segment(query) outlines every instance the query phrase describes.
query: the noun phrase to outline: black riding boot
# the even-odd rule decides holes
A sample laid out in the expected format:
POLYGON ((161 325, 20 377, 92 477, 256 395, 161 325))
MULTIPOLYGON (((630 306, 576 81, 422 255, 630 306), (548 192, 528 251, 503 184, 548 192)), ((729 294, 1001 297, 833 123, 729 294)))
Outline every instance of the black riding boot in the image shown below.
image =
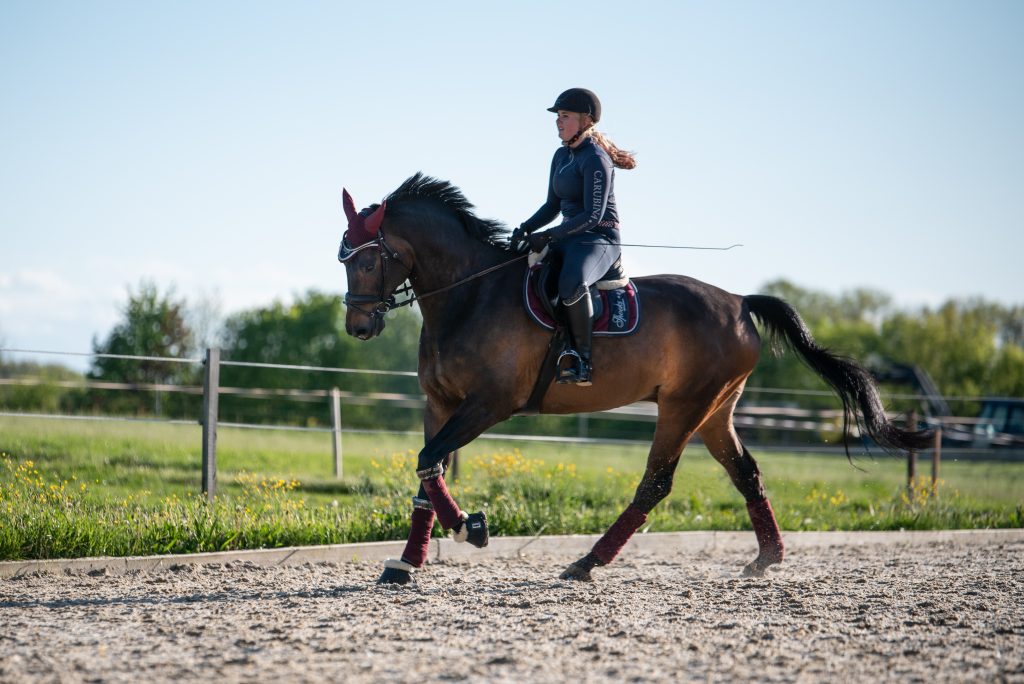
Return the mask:
POLYGON ((581 386, 590 386, 592 382, 591 349, 593 308, 589 289, 573 303, 563 302, 567 317, 575 351, 566 351, 559 360, 559 373, 557 381, 560 384, 575 384, 581 386), (561 362, 566 356, 575 357, 575 362, 563 370, 561 362))

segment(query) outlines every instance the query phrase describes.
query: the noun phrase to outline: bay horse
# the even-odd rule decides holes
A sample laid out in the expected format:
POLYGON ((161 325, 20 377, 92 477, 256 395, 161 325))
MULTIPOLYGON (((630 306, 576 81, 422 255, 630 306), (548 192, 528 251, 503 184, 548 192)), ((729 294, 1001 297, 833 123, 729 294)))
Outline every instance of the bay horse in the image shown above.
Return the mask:
MULTIPOLYGON (((378 204, 357 212, 347 189, 342 195, 348 225, 338 254, 347 271, 346 333, 366 341, 382 333, 385 313, 397 304, 396 293, 411 291, 423 311, 417 376, 426 398, 424 421, 425 444, 418 457, 419 492, 413 499, 410 534, 401 558, 387 561, 379 582, 405 584, 425 562, 435 517, 457 539, 482 548, 489 541, 485 515, 463 513, 448 491, 443 475, 451 453, 525 408, 545 358, 551 334, 530 320, 523 306, 522 284, 527 263, 508 245, 508 231, 500 222, 478 218, 462 192, 451 183, 416 173, 378 204)), ((844 431, 855 420, 873 440, 886 449, 921 448, 930 442, 929 433, 900 430, 887 419, 873 379, 861 366, 818 346, 796 311, 779 298, 761 295, 738 296, 684 275, 660 275, 633 279, 645 314, 633 335, 593 340, 593 386, 550 384, 539 403, 540 414, 565 414, 602 411, 639 401, 656 402, 659 412, 645 471, 632 501, 591 550, 561 573, 563 579, 590 580, 592 569, 612 561, 658 503, 669 495, 682 451, 694 433, 723 467, 746 502, 759 553, 743 570, 746 576, 762 576, 767 568, 783 561, 784 545, 757 464, 733 428, 733 412, 762 349, 755 318, 773 340, 784 342, 833 388, 844 408, 844 431)))

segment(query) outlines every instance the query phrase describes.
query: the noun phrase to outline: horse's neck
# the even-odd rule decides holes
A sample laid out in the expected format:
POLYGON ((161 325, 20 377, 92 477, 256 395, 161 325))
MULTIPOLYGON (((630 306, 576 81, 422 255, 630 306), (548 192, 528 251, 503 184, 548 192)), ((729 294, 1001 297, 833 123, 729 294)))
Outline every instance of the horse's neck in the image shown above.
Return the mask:
POLYGON ((479 273, 514 256, 496 247, 483 243, 467 234, 459 223, 434 230, 406 230, 400 235, 413 247, 415 263, 410 281, 417 297, 428 296, 420 304, 425 320, 435 311, 439 310, 450 296, 465 300, 472 298, 482 283, 482 279, 472 279, 450 290, 438 291, 479 273))
POLYGON ((500 262, 504 252, 498 248, 484 244, 465 234, 449 239, 442 235, 417 235, 406 239, 413 246, 415 264, 410 280, 418 296, 444 287, 464 278, 468 277, 500 262))

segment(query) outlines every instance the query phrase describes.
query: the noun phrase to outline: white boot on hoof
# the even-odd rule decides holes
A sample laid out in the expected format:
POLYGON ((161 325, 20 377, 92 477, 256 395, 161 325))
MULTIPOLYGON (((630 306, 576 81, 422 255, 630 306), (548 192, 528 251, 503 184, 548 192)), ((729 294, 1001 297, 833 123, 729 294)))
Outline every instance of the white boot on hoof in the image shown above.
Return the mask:
POLYGON ((412 576, 416 569, 414 566, 401 560, 391 559, 386 559, 384 566, 384 570, 377 583, 380 584, 393 584, 404 585, 413 582, 412 576))

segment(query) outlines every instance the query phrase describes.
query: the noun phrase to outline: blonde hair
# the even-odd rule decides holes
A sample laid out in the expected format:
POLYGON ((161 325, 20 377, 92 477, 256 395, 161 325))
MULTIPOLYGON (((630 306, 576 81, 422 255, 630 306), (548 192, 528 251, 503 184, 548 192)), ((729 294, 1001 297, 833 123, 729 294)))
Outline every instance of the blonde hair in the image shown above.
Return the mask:
POLYGON ((595 143, 599 145, 608 154, 612 161, 614 167, 627 170, 635 168, 637 164, 634 153, 619 148, 606 136, 597 130, 592 118, 589 114, 580 114, 580 120, 581 126, 586 126, 583 135, 593 137, 595 143))

